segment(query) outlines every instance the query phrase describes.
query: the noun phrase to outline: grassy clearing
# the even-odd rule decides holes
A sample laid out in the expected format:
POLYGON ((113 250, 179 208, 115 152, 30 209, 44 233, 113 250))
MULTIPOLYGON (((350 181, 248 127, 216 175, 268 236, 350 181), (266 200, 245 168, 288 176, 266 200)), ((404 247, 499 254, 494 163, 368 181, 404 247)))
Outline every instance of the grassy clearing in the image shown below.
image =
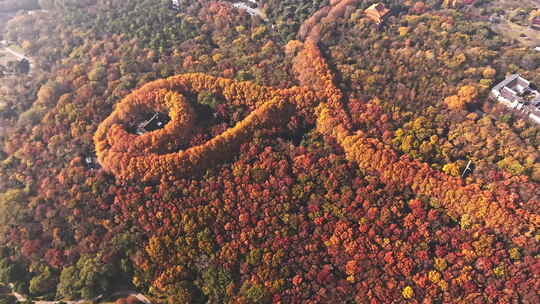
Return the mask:
POLYGON ((529 27, 522 26, 505 20, 500 23, 492 25, 493 30, 502 35, 508 38, 515 40, 524 45, 528 47, 533 47, 540 46, 540 30, 535 30, 529 27))
POLYGON ((502 15, 499 23, 493 23, 492 28, 494 31, 527 47, 533 47, 540 46, 540 30, 536 30, 528 26, 528 15, 531 10, 540 8, 540 0, 522 0, 518 1, 512 0, 495 0, 486 4, 485 8, 495 11, 498 15, 502 15))

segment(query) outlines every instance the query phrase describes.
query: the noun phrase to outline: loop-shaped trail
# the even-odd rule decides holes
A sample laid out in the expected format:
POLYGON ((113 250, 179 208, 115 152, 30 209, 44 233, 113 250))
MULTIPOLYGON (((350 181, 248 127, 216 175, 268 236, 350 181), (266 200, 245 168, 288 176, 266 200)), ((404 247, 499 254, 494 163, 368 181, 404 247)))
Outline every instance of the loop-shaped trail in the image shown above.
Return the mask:
MULTIPOLYGON (((293 68, 302 87, 278 89, 200 74, 185 74, 151 82, 130 94, 119 103, 112 114, 100 124, 94 138, 98 159, 103 168, 121 179, 152 181, 170 177, 188 177, 233 157, 241 144, 249 141, 257 129, 271 128, 285 124, 291 115, 300 110, 315 109, 317 131, 334 140, 342 146, 348 159, 355 162, 362 170, 379 175, 382 181, 409 187, 418 195, 426 196, 456 218, 466 215, 475 223, 479 223, 503 233, 511 239, 527 232, 534 236, 540 225, 540 215, 523 209, 509 209, 501 196, 514 197, 509 189, 498 189, 497 195, 491 190, 484 190, 481 184, 464 185, 460 178, 452 177, 433 169, 429 165, 398 154, 378 139, 366 137, 362 131, 353 132, 350 117, 344 106, 344 95, 335 85, 333 75, 318 47, 320 26, 306 26, 302 28, 305 37, 304 48, 295 58, 293 68), (208 91, 222 96, 231 104, 257 107, 247 117, 228 130, 200 145, 184 149, 180 148, 189 138, 196 117, 185 95, 208 91), (138 136, 129 133, 126 129, 138 113, 160 111, 168 114, 172 119, 164 128, 138 136), (161 154, 160 151, 176 151, 161 154)), ((317 19, 330 22, 344 13, 346 5, 355 4, 356 0, 335 1, 334 6, 316 13, 317 19)))
POLYGON ((112 114, 101 123, 94 137, 95 146, 98 159, 103 168, 121 179, 148 181, 156 181, 165 176, 186 177, 206 169, 232 157, 242 143, 249 141, 257 129, 266 128, 283 125, 294 112, 297 104, 310 103, 315 100, 315 96, 304 89, 296 88, 281 90, 261 86, 248 82, 239 82, 228 79, 214 77, 202 74, 185 74, 151 82, 130 94, 119 103, 112 114), (185 95, 209 91, 220 96, 230 103, 258 107, 233 127, 202 144, 182 150, 181 146, 188 142, 194 125, 196 116, 185 95), (128 128, 140 113, 151 113, 156 111, 168 114, 171 120, 161 129, 139 135, 129 133, 128 128), (170 153, 159 153, 172 150, 178 150, 170 153))

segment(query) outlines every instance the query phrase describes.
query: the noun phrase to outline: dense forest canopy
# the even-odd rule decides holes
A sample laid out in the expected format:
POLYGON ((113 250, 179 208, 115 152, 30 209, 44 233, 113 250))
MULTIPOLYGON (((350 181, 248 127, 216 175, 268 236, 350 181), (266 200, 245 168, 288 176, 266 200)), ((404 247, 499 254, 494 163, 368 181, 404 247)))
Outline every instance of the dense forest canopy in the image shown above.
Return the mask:
MULTIPOLYGON (((540 52, 499 33, 489 17, 495 15, 525 26, 539 8, 523 7, 501 12, 497 1, 379 1, 391 10, 379 26, 363 12, 378 0, 242 1, 262 13, 256 16, 232 5, 241 1, 179 0, 176 5, 166 0, 22 1, 0 0, 0 13, 10 14, 2 36, 8 42, 0 48, 21 52, 30 59, 30 71, 0 77, 0 282, 30 299, 90 299, 132 289, 159 303, 540 303, 540 214, 540 125, 490 98, 490 89, 509 74, 518 73, 540 87, 540 52), (157 113, 166 116, 163 128, 147 132, 143 126, 157 113), (463 175, 469 161, 474 168, 463 175)), ((7 291, 0 301, 14 303, 7 291)))

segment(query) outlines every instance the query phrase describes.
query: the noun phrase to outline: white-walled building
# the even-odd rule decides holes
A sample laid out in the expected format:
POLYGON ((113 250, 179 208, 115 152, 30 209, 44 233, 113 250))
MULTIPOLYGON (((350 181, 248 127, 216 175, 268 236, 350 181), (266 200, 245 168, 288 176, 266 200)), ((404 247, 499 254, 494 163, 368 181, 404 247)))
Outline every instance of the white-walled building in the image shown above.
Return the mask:
POLYGON ((540 124, 540 92, 531 88, 531 83, 527 80, 518 74, 512 74, 504 80, 491 89, 491 96, 500 102, 513 109, 521 111, 525 113, 534 121, 540 124))

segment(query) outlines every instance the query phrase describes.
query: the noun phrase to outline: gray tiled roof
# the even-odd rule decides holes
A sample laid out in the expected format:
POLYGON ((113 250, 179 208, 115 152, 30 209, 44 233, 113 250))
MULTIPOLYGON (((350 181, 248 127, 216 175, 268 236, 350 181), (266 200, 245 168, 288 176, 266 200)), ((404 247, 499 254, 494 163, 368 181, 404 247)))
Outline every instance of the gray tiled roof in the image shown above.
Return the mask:
POLYGON ((517 98, 516 93, 507 87, 503 87, 501 91, 500 89, 501 96, 511 101, 513 101, 517 98))
POLYGON ((521 76, 518 74, 513 74, 511 75, 506 77, 505 80, 502 81, 493 88, 493 90, 500 91, 501 91, 503 87, 505 87, 519 77, 521 76))

